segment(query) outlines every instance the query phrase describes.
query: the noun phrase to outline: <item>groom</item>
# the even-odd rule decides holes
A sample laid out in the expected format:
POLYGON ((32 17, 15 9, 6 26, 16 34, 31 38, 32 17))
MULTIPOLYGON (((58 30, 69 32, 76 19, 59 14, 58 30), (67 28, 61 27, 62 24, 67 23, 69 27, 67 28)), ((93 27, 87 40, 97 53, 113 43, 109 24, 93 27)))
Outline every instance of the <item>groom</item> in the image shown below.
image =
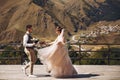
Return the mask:
POLYGON ((29 62, 30 63, 27 63, 23 68, 22 66, 22 70, 23 70, 25 74, 27 74, 26 71, 27 68, 30 68, 30 71, 28 72, 30 72, 28 76, 29 77, 35 77, 37 76, 33 75, 33 66, 35 63, 37 59, 34 51, 34 47, 36 44, 36 43, 32 41, 32 35, 31 37, 32 29, 32 25, 27 25, 26 28, 26 32, 24 36, 23 37, 23 42, 24 50, 27 56, 28 56, 29 62))

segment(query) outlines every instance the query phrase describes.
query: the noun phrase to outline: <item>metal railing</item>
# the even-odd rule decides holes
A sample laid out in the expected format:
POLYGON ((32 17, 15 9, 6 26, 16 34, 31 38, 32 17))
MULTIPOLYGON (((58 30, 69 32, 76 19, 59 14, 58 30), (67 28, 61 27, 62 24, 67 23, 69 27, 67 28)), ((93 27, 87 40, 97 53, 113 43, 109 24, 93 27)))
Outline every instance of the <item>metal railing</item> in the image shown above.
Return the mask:
POLYGON ((18 43, 10 43, 8 44, 0 44, 0 64, 22 64, 23 60, 23 54, 24 54, 23 50, 19 49, 15 49, 18 48, 22 47, 22 44, 18 43), (6 47, 8 47, 9 45, 9 48, 6 49, 6 47), (11 48, 12 46, 12 50, 11 48))
POLYGON ((80 56, 75 57, 71 57, 72 60, 78 60, 79 61, 79 65, 80 64, 82 60, 106 60, 107 61, 107 65, 111 64, 110 63, 110 61, 115 60, 116 60, 120 61, 120 56, 119 56, 112 58, 111 55, 115 53, 119 53, 120 55, 120 48, 120 44, 85 44, 77 43, 73 43, 69 45, 78 45, 78 47, 79 45, 78 50, 72 50, 74 51, 69 50, 69 52, 73 53, 77 53, 73 55, 79 54, 78 55, 80 56), (99 54, 101 52, 106 53, 106 57, 104 58, 90 58, 86 57, 88 58, 84 58, 80 55, 82 55, 82 53, 88 53, 88 52, 92 54, 93 53, 98 53, 99 54), (101 47, 100 49, 94 50, 90 49, 92 50, 81 50, 82 46, 90 46, 94 47, 101 46, 105 46, 105 48, 101 47), (117 50, 113 50, 113 48, 117 48, 117 50), (107 50, 102 50, 102 48, 105 49, 107 50), (119 46, 119 47, 115 47, 116 46, 119 46), (111 46, 115 46, 113 47, 111 46))
MULTIPOLYGON (((69 53, 72 53, 74 55, 70 57, 72 58, 71 59, 74 61, 79 61, 79 65, 80 64, 82 60, 106 60, 108 65, 109 65, 111 60, 119 60, 120 62, 120 56, 115 58, 112 58, 111 55, 114 51, 114 54, 115 52, 120 53, 120 50, 115 51, 116 50, 112 50, 111 46, 120 46, 120 44, 87 44, 73 43, 75 44, 70 43, 70 47, 72 45, 78 45, 78 49, 77 50, 73 50, 69 49, 69 53), (105 58, 84 58, 81 56, 83 53, 87 53, 88 52, 92 53, 91 54, 95 52, 99 52, 97 53, 102 52, 103 52, 107 54, 105 58), (106 50, 101 50, 103 51, 95 50, 81 50, 82 46, 95 46, 93 47, 98 46, 102 46, 100 45, 105 46, 107 47, 104 47, 108 49, 106 50), (76 55, 77 54, 77 56, 73 56, 76 55)), ((0 61, 1 63, 3 59, 3 61, 6 60, 10 61, 17 60, 20 62, 16 64, 22 64, 24 62, 25 58, 24 54, 25 56, 25 54, 23 50, 8 50, 0 49, 0 54, 6 53, 7 54, 13 53, 14 54, 20 54, 18 58, 18 56, 14 57, 10 56, 0 57, 0 61)), ((18 44, 15 44, 11 46, 15 46, 18 44)), ((10 43, 9 45, 11 45, 10 43)), ((118 48, 120 49, 120 47, 118 48)))

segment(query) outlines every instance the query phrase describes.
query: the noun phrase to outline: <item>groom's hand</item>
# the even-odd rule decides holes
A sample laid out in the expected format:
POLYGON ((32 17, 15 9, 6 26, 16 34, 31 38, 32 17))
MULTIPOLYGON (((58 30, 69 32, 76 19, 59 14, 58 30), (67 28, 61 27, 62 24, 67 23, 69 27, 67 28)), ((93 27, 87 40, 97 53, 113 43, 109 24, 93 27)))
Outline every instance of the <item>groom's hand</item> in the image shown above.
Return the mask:
POLYGON ((36 38, 32 38, 34 39, 30 39, 34 42, 32 43, 36 43, 36 45, 39 41, 40 40, 36 38))
POLYGON ((37 44, 39 41, 40 40, 36 40, 33 42, 37 44))

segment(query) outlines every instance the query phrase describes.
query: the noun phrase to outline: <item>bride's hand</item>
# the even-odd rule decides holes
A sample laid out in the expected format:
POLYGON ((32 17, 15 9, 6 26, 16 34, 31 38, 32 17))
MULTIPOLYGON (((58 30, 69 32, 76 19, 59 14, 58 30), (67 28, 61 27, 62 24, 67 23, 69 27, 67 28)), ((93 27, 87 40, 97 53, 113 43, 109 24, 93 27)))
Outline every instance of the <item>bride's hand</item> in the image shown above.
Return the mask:
POLYGON ((47 44, 43 41, 41 42, 39 43, 41 44, 47 44))
POLYGON ((47 46, 51 45, 47 42, 44 41, 39 43, 43 46, 47 46))
POLYGON ((49 46, 52 45, 48 42, 44 43, 47 45, 45 46, 49 46))

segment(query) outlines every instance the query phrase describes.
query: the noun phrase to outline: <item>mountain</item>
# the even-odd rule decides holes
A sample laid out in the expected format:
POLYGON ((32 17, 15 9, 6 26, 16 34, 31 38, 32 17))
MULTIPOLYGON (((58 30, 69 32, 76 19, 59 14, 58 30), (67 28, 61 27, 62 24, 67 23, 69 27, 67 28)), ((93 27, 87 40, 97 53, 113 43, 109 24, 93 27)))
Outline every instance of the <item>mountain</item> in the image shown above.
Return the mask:
POLYGON ((78 33, 82 30, 86 30, 90 27, 92 26, 97 27, 97 25, 101 22, 102 25, 111 25, 115 26, 116 25, 120 25, 120 5, 120 0, 0 0, 0 43, 2 43, 22 41, 22 38, 25 32, 25 26, 28 24, 32 24, 34 28, 33 31, 34 29, 33 33, 34 37, 40 38, 40 40, 49 40, 49 41, 53 40, 56 36, 55 31, 55 27, 54 23, 56 23, 65 28, 67 38, 69 38, 69 36, 74 35, 78 33))

